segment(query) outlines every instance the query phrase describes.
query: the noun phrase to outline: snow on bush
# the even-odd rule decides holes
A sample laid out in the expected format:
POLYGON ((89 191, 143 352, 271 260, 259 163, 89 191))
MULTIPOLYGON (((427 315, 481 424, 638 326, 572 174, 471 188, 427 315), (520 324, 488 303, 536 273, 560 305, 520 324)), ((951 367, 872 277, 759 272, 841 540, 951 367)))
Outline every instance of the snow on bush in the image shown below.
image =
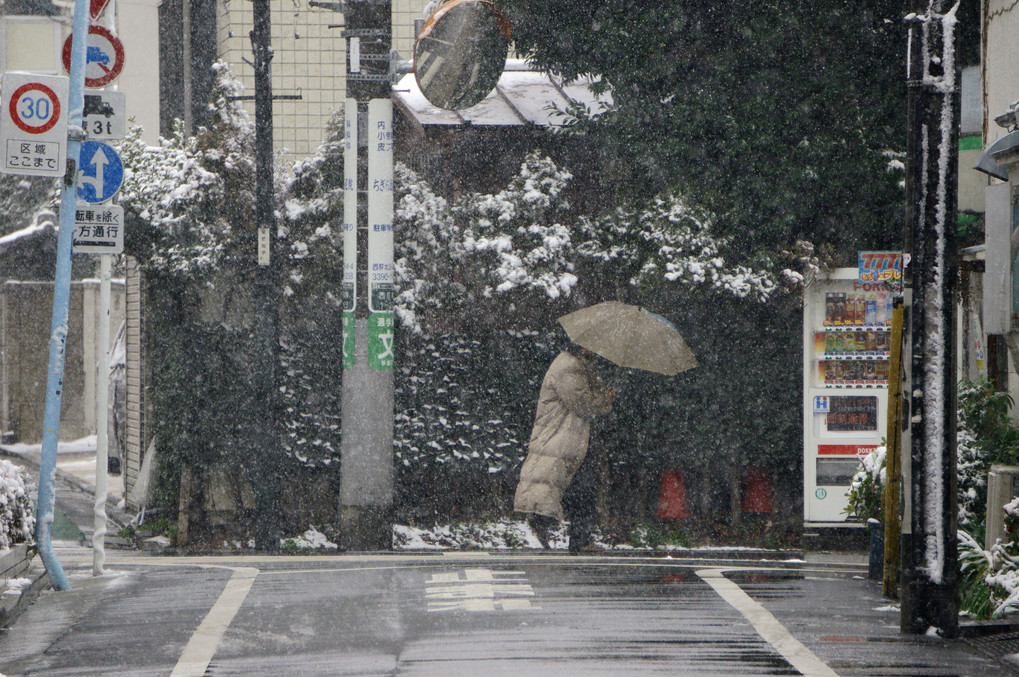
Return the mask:
POLYGON ((0 459, 0 550, 4 550, 16 544, 33 542, 35 519, 32 504, 20 468, 8 461, 0 459))
POLYGON ((194 136, 186 136, 179 120, 170 139, 162 139, 157 147, 148 146, 141 138, 141 128, 134 127, 117 149, 124 163, 124 178, 118 201, 125 208, 126 218, 134 232, 131 249, 146 268, 187 277, 213 272, 220 265, 235 225, 253 221, 254 197, 252 189, 254 124, 240 103, 234 100, 243 87, 232 76, 226 63, 218 62, 212 67, 217 79, 209 103, 209 126, 199 128, 194 136))
MULTIPOLYGON (((621 207, 598 219, 581 218, 579 226, 585 240, 578 248, 580 255, 604 264, 620 276, 624 276, 627 284, 638 287, 658 279, 688 287, 707 287, 740 298, 750 297, 763 302, 779 287, 778 279, 769 272, 727 263, 721 253, 728 241, 712 234, 712 216, 704 209, 691 205, 684 196, 671 192, 657 196, 648 203, 621 207)), ((802 280, 802 276, 785 274, 787 280, 802 280)))
POLYGON ((883 509, 883 492, 886 480, 886 447, 882 444, 862 458, 861 467, 853 477, 847 494, 848 500, 847 513, 865 520, 874 519, 880 519, 883 509))

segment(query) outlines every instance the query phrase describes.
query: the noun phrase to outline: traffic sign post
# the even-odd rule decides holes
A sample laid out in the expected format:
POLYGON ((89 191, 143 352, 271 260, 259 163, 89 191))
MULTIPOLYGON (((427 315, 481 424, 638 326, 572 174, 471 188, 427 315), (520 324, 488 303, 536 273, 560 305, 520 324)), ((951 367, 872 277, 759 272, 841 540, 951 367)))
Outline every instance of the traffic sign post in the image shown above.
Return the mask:
MULTIPOLYGON (((101 88, 113 82, 123 70, 125 58, 123 44, 109 29, 99 25, 90 25, 88 35, 84 84, 86 88, 101 88)), ((70 71, 71 48, 71 40, 72 36, 68 36, 63 46, 62 57, 65 70, 70 71)))
POLYGON ((79 200, 92 204, 99 204, 110 200, 119 190, 123 180, 124 170, 122 162, 114 148, 102 142, 96 141, 84 141, 81 146, 77 186, 77 196, 79 200))
POLYGON ((0 104, 0 144, 3 160, 0 171, 11 174, 50 176, 64 175, 67 143, 68 78, 11 72, 4 74, 2 80, 2 100, 0 104))

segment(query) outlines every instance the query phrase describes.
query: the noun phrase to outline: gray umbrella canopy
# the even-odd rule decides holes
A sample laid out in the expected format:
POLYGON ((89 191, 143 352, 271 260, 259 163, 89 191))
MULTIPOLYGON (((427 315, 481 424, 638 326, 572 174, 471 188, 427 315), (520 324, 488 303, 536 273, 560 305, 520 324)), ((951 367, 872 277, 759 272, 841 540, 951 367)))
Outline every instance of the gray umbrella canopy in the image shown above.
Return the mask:
POLYGON ((572 341, 622 367, 634 368, 669 375, 673 375, 699 365, 696 358, 674 326, 664 318, 638 307, 614 301, 608 301, 584 308, 564 316, 558 320, 572 341))

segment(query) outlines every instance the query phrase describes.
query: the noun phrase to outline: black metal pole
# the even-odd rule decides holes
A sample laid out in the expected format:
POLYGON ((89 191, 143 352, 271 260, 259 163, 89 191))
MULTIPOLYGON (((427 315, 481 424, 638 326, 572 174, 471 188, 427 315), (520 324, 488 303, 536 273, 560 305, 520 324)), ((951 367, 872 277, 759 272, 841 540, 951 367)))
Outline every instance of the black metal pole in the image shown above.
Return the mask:
POLYGON ((959 71, 956 53, 955 8, 943 9, 944 1, 912 0, 909 43, 906 224, 905 251, 912 255, 906 274, 907 289, 911 291, 911 361, 909 409, 904 411, 910 422, 910 530, 904 539, 903 593, 901 631, 919 634, 935 627, 944 637, 958 634, 958 566, 956 546, 956 482, 955 295, 958 273, 956 229, 959 104, 959 71))
POLYGON ((272 157, 273 137, 271 63, 271 25, 269 0, 253 0, 254 27, 250 35, 254 56, 255 86, 255 108, 256 214, 258 231, 257 258, 254 285, 255 338, 257 354, 258 374, 255 379, 256 433, 252 442, 255 468, 251 469, 256 503, 255 542, 259 550, 274 552, 279 550, 281 533, 278 483, 282 468, 282 454, 277 423, 277 390, 279 357, 278 292, 275 272, 278 267, 277 254, 275 250, 276 229, 273 200, 273 164, 272 157))

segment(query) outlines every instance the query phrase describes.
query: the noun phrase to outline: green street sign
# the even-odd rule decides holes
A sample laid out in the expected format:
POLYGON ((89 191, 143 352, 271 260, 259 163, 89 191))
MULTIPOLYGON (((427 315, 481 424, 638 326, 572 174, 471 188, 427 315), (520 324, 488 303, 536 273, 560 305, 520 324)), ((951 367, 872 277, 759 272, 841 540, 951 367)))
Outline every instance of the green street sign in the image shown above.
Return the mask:
POLYGON ((382 313, 371 313, 369 317, 369 328, 368 359, 370 368, 377 370, 392 370, 394 365, 393 345, 394 335, 394 316, 392 312, 384 312, 382 313))

